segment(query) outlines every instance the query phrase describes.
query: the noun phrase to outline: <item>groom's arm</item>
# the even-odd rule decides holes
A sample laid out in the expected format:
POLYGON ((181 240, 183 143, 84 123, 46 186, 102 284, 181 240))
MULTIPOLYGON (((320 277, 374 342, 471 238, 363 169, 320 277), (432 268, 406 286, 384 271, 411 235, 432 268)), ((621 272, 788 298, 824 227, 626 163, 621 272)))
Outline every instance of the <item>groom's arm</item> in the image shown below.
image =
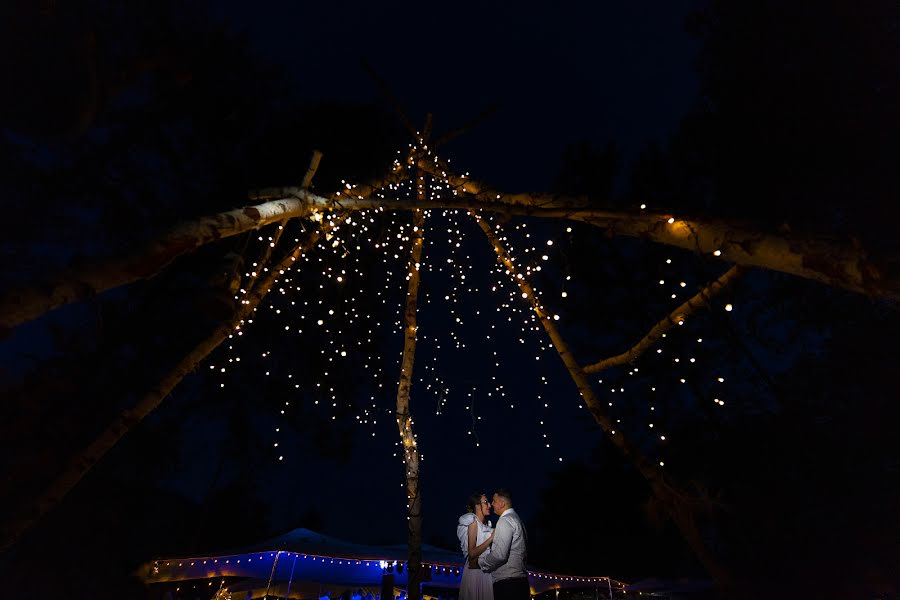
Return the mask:
POLYGON ((484 571, 492 571, 505 564, 508 560, 514 531, 509 519, 506 520, 500 519, 496 528, 490 553, 482 554, 479 558, 479 564, 484 571))

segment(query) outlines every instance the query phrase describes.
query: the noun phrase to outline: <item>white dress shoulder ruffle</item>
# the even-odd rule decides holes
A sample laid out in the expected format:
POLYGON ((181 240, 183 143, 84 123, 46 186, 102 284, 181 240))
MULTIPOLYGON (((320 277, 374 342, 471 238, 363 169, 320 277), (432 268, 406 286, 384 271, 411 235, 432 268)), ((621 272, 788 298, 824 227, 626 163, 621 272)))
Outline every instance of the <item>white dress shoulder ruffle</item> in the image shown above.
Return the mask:
MULTIPOLYGON (((460 542, 460 547, 466 562, 463 568, 458 600, 493 600, 493 582, 490 574, 484 572, 480 569, 473 569, 468 567, 468 526, 477 520, 473 513, 466 513, 459 518, 457 528, 457 536, 460 542)), ((482 544, 490 534, 492 530, 490 522, 486 524, 479 522, 476 539, 476 545, 482 544)), ((482 554, 486 556, 490 551, 490 547, 482 554)))

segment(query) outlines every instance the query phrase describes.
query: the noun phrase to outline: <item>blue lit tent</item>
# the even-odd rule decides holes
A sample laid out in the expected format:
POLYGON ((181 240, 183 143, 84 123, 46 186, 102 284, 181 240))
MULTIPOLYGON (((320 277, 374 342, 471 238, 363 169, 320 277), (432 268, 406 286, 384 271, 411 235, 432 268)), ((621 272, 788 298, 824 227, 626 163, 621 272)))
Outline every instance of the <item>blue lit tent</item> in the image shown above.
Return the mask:
MULTIPOLYGON (((317 599, 326 595, 333 599, 346 593, 379 600, 383 584, 393 587, 395 596, 407 585, 407 572, 404 566, 407 556, 407 545, 387 546, 370 546, 348 542, 299 528, 270 540, 232 551, 193 557, 163 558, 142 564, 135 574, 162 598, 211 598, 221 589, 221 596, 241 600, 264 597, 267 590, 270 597, 282 598, 317 599)), ((462 554, 422 544, 423 563, 429 566, 430 576, 425 574, 424 595, 442 598, 453 598, 460 582, 463 563, 462 554)), ((539 571, 529 571, 532 594, 563 587, 598 588, 603 591, 624 589, 624 583, 602 577, 586 577, 566 576, 539 571)))

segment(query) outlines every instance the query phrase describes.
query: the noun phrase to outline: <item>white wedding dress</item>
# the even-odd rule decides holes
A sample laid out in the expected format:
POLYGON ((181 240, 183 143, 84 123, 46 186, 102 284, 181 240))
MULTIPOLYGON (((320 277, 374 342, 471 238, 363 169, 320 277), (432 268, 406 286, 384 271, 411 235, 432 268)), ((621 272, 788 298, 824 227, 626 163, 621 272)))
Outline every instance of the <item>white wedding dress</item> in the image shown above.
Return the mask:
MULTIPOLYGON (((473 569, 468 567, 468 526, 476 520, 474 513, 468 513, 460 517, 457 528, 457 534, 460 541, 462 552, 466 562, 464 566, 459 592, 458 600, 493 600, 493 584, 491 574, 483 572, 480 568, 473 569)), ((478 523, 476 545, 482 544, 490 534, 492 530, 490 523, 478 523)), ((490 551, 489 547, 482 555, 487 555, 490 551)))

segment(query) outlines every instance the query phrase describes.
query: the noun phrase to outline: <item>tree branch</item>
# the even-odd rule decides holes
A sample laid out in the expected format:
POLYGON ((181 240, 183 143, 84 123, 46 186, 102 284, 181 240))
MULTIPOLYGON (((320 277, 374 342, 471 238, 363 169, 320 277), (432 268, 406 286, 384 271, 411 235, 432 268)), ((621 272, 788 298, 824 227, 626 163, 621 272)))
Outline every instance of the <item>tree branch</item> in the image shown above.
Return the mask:
POLYGON ((452 173, 443 161, 429 151, 424 155, 420 155, 416 160, 416 166, 450 185, 457 194, 464 193, 487 205, 500 205, 521 206, 537 208, 549 208, 560 207, 568 209, 586 206, 588 202, 588 197, 574 198, 562 195, 521 193, 513 194, 499 192, 465 176, 458 176, 452 173))
POLYGON ((639 449, 628 441, 621 432, 617 432, 612 418, 594 393, 585 373, 576 360, 554 324, 553 319, 542 304, 525 276, 519 273, 512 259, 494 232, 490 224, 478 214, 471 212, 474 218, 496 253, 498 262, 506 269, 532 307, 563 362, 584 401, 594 418, 608 436, 630 459, 634 460, 640 471, 650 481, 663 481, 662 473, 645 457, 639 449))
POLYGON ((680 218, 672 214, 600 210, 572 210, 583 203, 583 199, 554 195, 528 194, 507 194, 499 192, 469 178, 452 174, 437 158, 419 157, 417 165, 450 185, 458 194, 464 192, 487 204, 500 203, 511 205, 502 211, 508 214, 521 214, 520 207, 527 207, 524 212, 537 217, 566 219, 584 222, 603 229, 609 235, 641 238, 729 261, 735 264, 783 272, 872 297, 900 301, 900 279, 869 258, 858 243, 802 234, 770 234, 759 227, 743 223, 709 219, 680 218))
POLYGON ((177 257, 208 243, 289 218, 309 216, 319 211, 384 209, 403 210, 436 208, 475 210, 505 214, 581 221, 603 229, 608 235, 635 237, 727 260, 735 264, 783 272, 872 297, 900 301, 900 278, 883 269, 856 244, 797 234, 770 234, 746 224, 718 220, 682 219, 669 214, 589 209, 580 208, 584 199, 554 195, 497 193, 476 182, 435 167, 432 159, 421 158, 415 162, 420 168, 449 183, 455 191, 474 195, 474 199, 427 200, 421 203, 409 200, 387 202, 369 197, 384 187, 398 183, 405 178, 405 166, 396 161, 394 172, 379 182, 352 187, 325 199, 298 187, 269 188, 252 192, 249 197, 267 202, 206 217, 179 225, 138 251, 123 257, 102 260, 57 274, 41 283, 9 291, 0 296, 0 334, 58 307, 94 296, 106 290, 152 276, 177 257))
POLYGON ((395 111, 406 129, 415 139, 418 133, 410 120, 407 116, 400 103, 387 84, 378 74, 370 63, 363 57, 361 64, 366 72, 373 81, 378 91, 385 98, 395 111))
MULTIPOLYGON (((290 219, 285 219, 279 222, 270 242, 265 248, 261 257, 257 262, 258 266, 255 276, 250 279, 245 285, 245 289, 252 290, 271 257, 272 253, 277 246, 284 231, 286 226, 290 219)), ((302 181, 301 187, 304 191, 308 189, 317 170, 323 155, 320 150, 314 150, 310 159, 310 163, 302 181)))
POLYGON ((708 305, 710 300, 729 286, 742 274, 747 271, 743 266, 735 265, 717 279, 712 282, 699 292, 678 307, 654 326, 638 343, 625 352, 599 361, 590 365, 583 367, 585 373, 593 374, 614 366, 630 363, 654 344, 664 334, 675 325, 679 324, 696 310, 708 305))
POLYGON ((472 119, 463 125, 456 129, 446 133, 436 140, 432 145, 435 150, 479 125, 493 115, 499 109, 499 104, 491 104, 472 119))
MULTIPOLYGON (((4 292, 0 298, 0 334, 62 306, 93 297, 110 289, 151 277, 182 255, 209 243, 294 217, 308 217, 316 213, 336 209, 351 190, 356 199, 364 198, 385 187, 399 182, 406 178, 406 168, 395 162, 395 170, 384 179, 337 193, 328 198, 315 195, 301 188, 291 188, 291 194, 276 194, 268 202, 224 212, 180 224, 137 250, 122 256, 104 258, 60 272, 38 283, 4 292)), ((370 203, 370 207, 383 206, 384 201, 370 203)), ((260 198, 266 197, 266 189, 256 194, 260 198)))
POLYGON ((301 186, 304 189, 308 189, 310 186, 319 166, 323 153, 318 150, 314 150, 310 159, 310 163, 302 181, 301 186))

